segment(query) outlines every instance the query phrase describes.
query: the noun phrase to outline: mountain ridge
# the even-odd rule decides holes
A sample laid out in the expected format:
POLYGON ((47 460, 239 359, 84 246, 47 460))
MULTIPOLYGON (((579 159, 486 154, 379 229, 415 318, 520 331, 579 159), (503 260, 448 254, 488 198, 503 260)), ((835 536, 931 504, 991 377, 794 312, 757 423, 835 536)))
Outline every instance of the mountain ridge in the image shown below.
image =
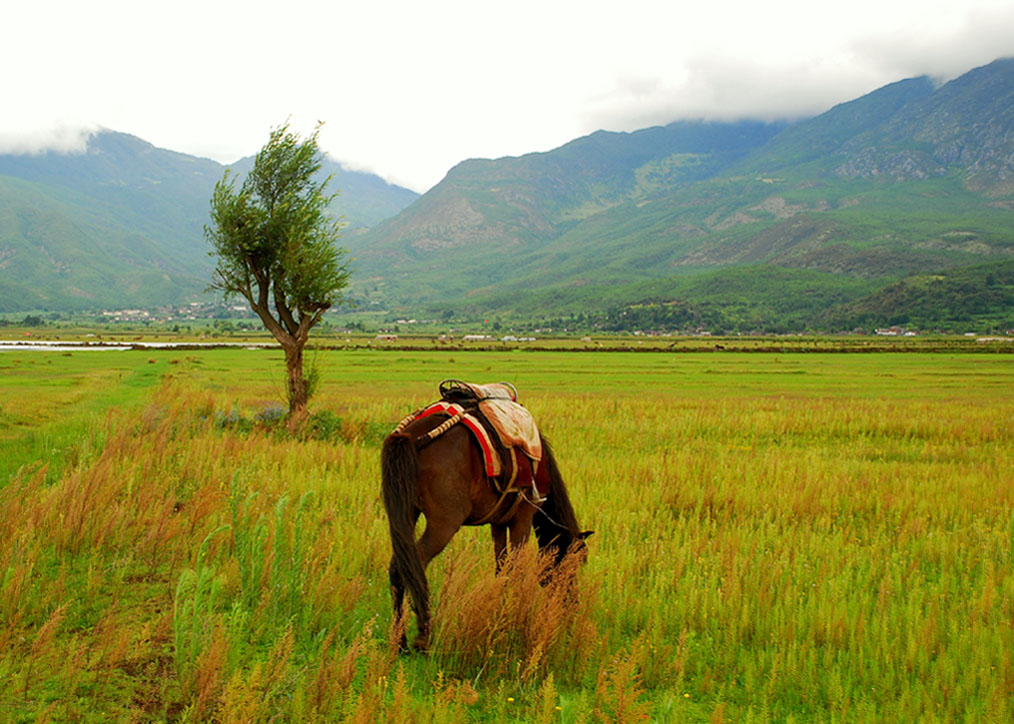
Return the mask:
MULTIPOLYGON (((968 307, 999 324, 1009 273, 1004 265, 1014 254, 1014 59, 1002 59, 940 85, 925 77, 897 81, 811 118, 789 123, 683 121, 625 133, 598 131, 548 151, 498 159, 468 159, 454 166, 441 182, 421 196, 325 158, 323 173, 334 173, 341 200, 356 203, 333 211, 349 220, 343 240, 355 259, 350 295, 364 311, 448 319, 536 319, 575 311, 616 325, 632 318, 678 319, 653 309, 697 309, 697 318, 727 329, 842 324, 885 313, 886 306, 928 299, 919 289, 936 288, 967 297, 968 307), (968 291, 974 280, 1001 286, 985 296, 968 291), (941 276, 952 281, 943 286, 904 281, 941 276)), ((202 231, 211 191, 226 166, 162 149, 125 134, 109 132, 92 139, 91 151, 74 158, 0 156, 0 310, 148 305, 195 296, 206 286, 210 267, 202 231)), ((253 161, 251 156, 228 166, 241 176, 253 161)))
MULTIPOLYGON (((596 297, 635 300, 640 285, 653 278, 673 296, 685 289, 681 278, 711 270, 762 265, 876 281, 881 289, 907 275, 1009 259, 1014 251, 1011 175, 1014 167, 1014 61, 1003 59, 939 86, 926 77, 903 80, 837 106, 814 118, 786 125, 744 153, 711 167, 692 148, 647 160, 632 150, 614 150, 626 165, 612 174, 613 183, 596 186, 594 198, 548 182, 556 177, 546 170, 539 185, 530 184, 504 193, 506 168, 521 161, 509 159, 460 166, 410 207, 357 240, 356 252, 364 269, 373 269, 373 255, 382 256, 387 276, 364 275, 372 285, 360 289, 367 305, 398 310, 428 305, 430 310, 478 316, 500 313, 524 315, 530 290, 538 290, 547 312, 571 307, 577 299, 594 305, 596 297), (530 223, 510 209, 535 192, 556 197, 540 200, 541 206, 574 211, 569 223, 530 223), (451 227, 464 216, 456 244, 445 243, 455 235, 415 220, 421 211, 451 227), (449 269, 467 272, 468 282, 436 282, 449 269), (633 189, 615 180, 635 178, 633 189), (460 182, 462 169, 470 172, 467 184, 460 182)), ((548 170, 574 148, 599 142, 624 140, 621 135, 593 134, 549 152, 521 157, 548 170)))

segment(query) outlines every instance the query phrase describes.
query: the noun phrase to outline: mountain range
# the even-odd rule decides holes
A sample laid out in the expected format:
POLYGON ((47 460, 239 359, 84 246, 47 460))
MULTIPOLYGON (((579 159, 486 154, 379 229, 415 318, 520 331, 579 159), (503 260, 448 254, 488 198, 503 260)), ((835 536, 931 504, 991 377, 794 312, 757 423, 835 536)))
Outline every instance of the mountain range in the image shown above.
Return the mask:
MULTIPOLYGON (((463 161, 422 197, 334 164, 342 212, 350 222, 343 239, 355 260, 350 294, 361 310, 449 319, 497 318, 534 324, 573 320, 607 329, 708 327, 714 329, 780 331, 899 324, 946 329, 1014 327, 1014 60, 1004 58, 940 85, 925 77, 896 82, 812 118, 789 123, 685 121, 628 133, 597 132, 547 152, 500 159, 463 161)), ((206 286, 210 267, 202 231, 212 187, 225 170, 214 162, 165 151, 121 133, 93 135, 86 154, 0 157, 0 310, 121 306, 186 299, 206 286)))
POLYGON ((663 328, 703 322, 721 329, 821 329, 850 324, 921 322, 946 329, 983 321, 992 326, 1014 326, 1014 290, 1002 284, 1014 249, 1014 60, 1000 60, 939 86, 926 77, 900 81, 802 122, 787 124, 681 122, 627 134, 598 132, 550 152, 508 159, 463 162, 417 202, 353 241, 359 272, 355 283, 364 306, 420 308, 449 316, 569 318, 581 314, 607 326, 647 316, 663 328), (968 305, 962 296, 934 315, 890 313, 883 294, 897 300, 896 284, 925 286, 926 280, 959 268, 976 269, 964 275, 966 285, 991 277, 1004 291, 968 305))
MULTIPOLYGON (((83 152, 0 155, 0 312, 148 307, 200 299, 210 280, 213 266, 203 234, 214 184, 223 178, 226 167, 216 162, 154 147, 141 139, 119 132, 103 131, 91 135, 83 152)), ((419 196, 416 192, 389 184, 376 175, 350 170, 330 158, 324 158, 321 173, 333 176, 329 189, 341 191, 330 211, 344 218, 349 232, 372 225, 402 210, 419 196)), ((228 165, 241 178, 253 165, 253 156, 228 165)))

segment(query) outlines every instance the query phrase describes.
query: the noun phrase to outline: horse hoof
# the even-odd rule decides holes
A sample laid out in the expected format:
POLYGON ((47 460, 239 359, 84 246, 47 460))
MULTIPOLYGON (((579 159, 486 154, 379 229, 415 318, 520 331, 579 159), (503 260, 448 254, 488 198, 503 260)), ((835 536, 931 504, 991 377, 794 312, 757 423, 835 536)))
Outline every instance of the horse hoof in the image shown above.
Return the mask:
POLYGON ((421 653, 428 653, 428 637, 421 635, 416 637, 413 643, 415 650, 421 653))

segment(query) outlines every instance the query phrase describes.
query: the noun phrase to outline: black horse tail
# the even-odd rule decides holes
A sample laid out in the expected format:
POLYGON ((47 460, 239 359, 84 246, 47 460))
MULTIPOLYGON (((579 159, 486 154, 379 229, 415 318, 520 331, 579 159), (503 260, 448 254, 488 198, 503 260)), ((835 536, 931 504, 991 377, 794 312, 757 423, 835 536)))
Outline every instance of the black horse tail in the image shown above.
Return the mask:
POLYGON ((419 460, 414 440, 408 434, 399 433, 389 436, 384 442, 381 455, 382 483, 382 499, 388 518, 393 555, 391 576, 398 576, 410 595, 417 617, 425 617, 428 604, 428 586, 416 543, 414 533, 416 517, 414 513, 418 494, 419 460))
POLYGON ((539 464, 545 466, 550 482, 549 492, 539 511, 535 515, 533 523, 540 548, 551 547, 555 548, 558 562, 562 560, 571 544, 583 539, 588 534, 582 533, 561 474, 549 443, 545 438, 541 438, 543 456, 539 464))

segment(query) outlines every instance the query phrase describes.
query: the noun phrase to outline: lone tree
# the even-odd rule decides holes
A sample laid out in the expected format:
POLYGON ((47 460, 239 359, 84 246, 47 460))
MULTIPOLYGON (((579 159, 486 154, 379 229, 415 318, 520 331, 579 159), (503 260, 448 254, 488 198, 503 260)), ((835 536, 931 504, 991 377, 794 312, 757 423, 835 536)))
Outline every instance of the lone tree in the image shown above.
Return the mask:
POLYGON ((328 215, 328 204, 337 194, 324 193, 330 178, 320 179, 321 157, 317 142, 320 125, 303 141, 285 125, 272 129, 268 143, 259 151, 252 170, 237 191, 229 170, 216 185, 211 202, 211 224, 205 227, 205 235, 218 259, 211 287, 222 291, 226 296, 242 295, 285 352, 290 424, 296 424, 305 417, 310 390, 303 369, 303 350, 311 330, 327 310, 340 302, 349 277, 347 250, 337 245, 342 222, 328 215))

